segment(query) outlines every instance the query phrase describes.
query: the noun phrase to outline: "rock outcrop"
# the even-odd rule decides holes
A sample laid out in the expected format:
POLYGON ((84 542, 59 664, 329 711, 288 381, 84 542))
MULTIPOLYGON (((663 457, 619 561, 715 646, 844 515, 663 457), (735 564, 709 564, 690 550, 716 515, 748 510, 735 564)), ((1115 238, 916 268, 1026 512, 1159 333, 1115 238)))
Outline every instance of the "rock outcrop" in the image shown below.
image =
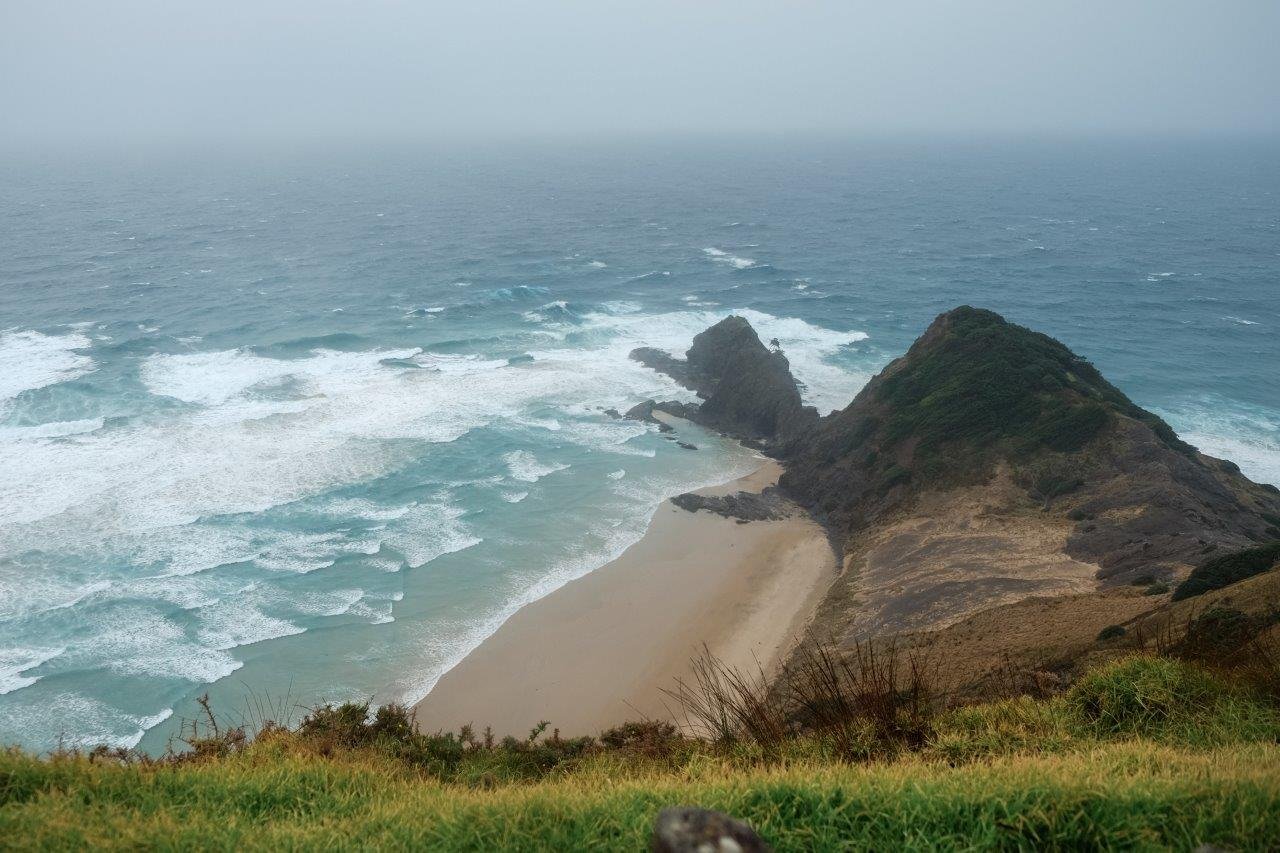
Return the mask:
POLYGON ((705 510, 721 516, 747 522, 784 519, 803 512, 792 502, 783 496, 776 487, 770 487, 758 493, 740 492, 727 495, 702 495, 695 493, 680 494, 671 499, 674 505, 689 512, 705 510))
MULTIPOLYGON (((797 384, 785 355, 780 351, 767 349, 745 318, 731 316, 695 336, 684 360, 657 350, 644 347, 633 351, 631 357, 652 368, 666 374, 698 394, 704 400, 697 408, 685 407, 683 415, 707 427, 765 448, 776 454, 782 454, 810 433, 819 420, 815 409, 803 405, 797 384)), ((661 409, 669 404, 656 404, 661 409)))

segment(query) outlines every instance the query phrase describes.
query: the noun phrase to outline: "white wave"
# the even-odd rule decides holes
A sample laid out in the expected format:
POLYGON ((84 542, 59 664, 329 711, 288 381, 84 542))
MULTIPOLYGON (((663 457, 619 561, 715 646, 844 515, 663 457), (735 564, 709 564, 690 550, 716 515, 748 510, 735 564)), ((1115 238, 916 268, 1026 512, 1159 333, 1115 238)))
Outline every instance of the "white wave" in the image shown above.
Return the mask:
POLYGON ((1280 486, 1280 443, 1255 437, 1234 436, 1190 431, 1179 436, 1207 455, 1228 460, 1238 465, 1244 474, 1255 481, 1280 486))
POLYGON ((99 667, 105 660, 107 668, 120 673, 178 679, 201 683, 211 683, 230 674, 244 665, 223 650, 210 648, 192 641, 179 625, 147 608, 126 605, 111 609, 109 617, 92 626, 94 635, 84 645, 70 648, 66 655, 99 667))
POLYGON ((202 644, 212 649, 227 650, 271 639, 303 633, 305 629, 288 621, 267 615, 244 598, 232 598, 215 605, 201 608, 196 612, 202 623, 196 635, 202 644))
POLYGON ((509 503, 518 503, 528 497, 529 492, 525 491, 520 492, 502 492, 502 499, 509 503))
POLYGON ((388 598, 382 598, 366 596, 359 600, 349 609, 348 614, 364 620, 374 625, 391 623, 395 621, 393 614, 394 604, 403 598, 403 593, 398 593, 388 598))
MULTIPOLYGON (((256 554, 253 559, 258 566, 268 570, 304 574, 331 566, 335 563, 339 555, 355 550, 360 552, 363 548, 350 549, 343 534, 338 532, 312 534, 275 531, 270 545, 256 554)), ((371 546, 377 551, 377 544, 371 540, 365 547, 371 546)))
POLYGON ((0 719, 0 729, 9 732, 23 732, 25 743, 31 743, 35 749, 52 749, 58 746, 86 748, 101 745, 130 749, 137 746, 147 731, 170 718, 174 710, 166 707, 157 713, 140 715, 128 713, 98 700, 74 692, 64 692, 6 709, 4 717, 0 719))
POLYGON ((623 478, 626 474, 625 469, 621 469, 607 474, 607 477, 612 480, 619 480, 623 478))
POLYGON ((718 248, 709 247, 703 249, 704 253, 708 255, 713 261, 726 264, 740 270, 755 267, 757 262, 754 259, 736 256, 718 248))
POLYGON ((364 590, 357 588, 349 588, 330 591, 317 591, 306 593, 294 601, 295 608, 309 616, 332 617, 348 613, 364 596, 364 590))
POLYGON ((11 331, 0 332, 0 403, 10 400, 27 390, 32 390, 67 381, 92 371, 95 366, 92 358, 76 351, 89 348, 93 342, 81 332, 62 335, 48 335, 33 331, 11 331))
POLYGON ((621 300, 604 302, 600 307, 605 311, 616 314, 637 313, 643 308, 639 303, 631 301, 621 300))
POLYGON ((104 424, 104 418, 80 419, 82 420, 52 422, 33 426, 0 426, 0 440, 27 441, 63 437, 91 432, 101 429, 104 424))
POLYGON ((37 682, 40 677, 22 675, 27 671, 35 668, 65 652, 65 647, 13 647, 0 649, 0 695, 14 692, 37 682))
POLYGON ((600 269, 607 268, 607 264, 601 261, 593 260, 587 265, 593 268, 600 269))
POLYGON ((1217 396, 1211 396, 1198 400, 1192 400, 1179 405, 1153 410, 1175 428, 1180 437, 1208 455, 1229 460, 1239 466, 1244 474, 1255 481, 1280 486, 1280 411, 1245 404, 1217 396))
POLYGON ((1240 325, 1250 326, 1259 325, 1257 321, 1250 320, 1232 316, 1225 316, 1221 318, 1240 325))
POLYGON ((503 361, 439 356, 421 357, 430 370, 408 371, 383 367, 378 363, 389 355, 410 356, 418 351, 353 353, 319 352, 308 358, 289 361, 263 358, 237 351, 191 356, 154 356, 144 366, 143 377, 153 391, 206 406, 162 421, 88 434, 73 443, 43 443, 17 453, 0 453, 0 527, 64 516, 55 533, 111 530, 138 531, 192 522, 199 517, 258 511, 336 486, 379 476, 413 457, 413 448, 384 441, 408 437, 429 442, 448 442, 502 414, 517 415, 526 397, 551 391, 566 378, 550 370, 514 371, 503 361), (294 383, 288 399, 262 399, 253 390, 287 381, 294 383))
POLYGON ((354 498, 333 498, 324 502, 322 509, 325 514, 339 519, 358 518, 374 521, 390 521, 401 518, 411 509, 411 505, 385 506, 366 499, 354 498))
POLYGON ((411 568, 417 568, 441 556, 471 548, 481 543, 483 539, 474 535, 466 524, 460 520, 463 510, 449 503, 414 504, 393 531, 389 531, 384 543, 402 554, 411 568))
POLYGON ((521 450, 505 453, 503 458, 513 478, 523 482, 536 482, 542 478, 556 472, 568 469, 569 465, 557 463, 544 464, 539 462, 533 454, 527 451, 521 450))

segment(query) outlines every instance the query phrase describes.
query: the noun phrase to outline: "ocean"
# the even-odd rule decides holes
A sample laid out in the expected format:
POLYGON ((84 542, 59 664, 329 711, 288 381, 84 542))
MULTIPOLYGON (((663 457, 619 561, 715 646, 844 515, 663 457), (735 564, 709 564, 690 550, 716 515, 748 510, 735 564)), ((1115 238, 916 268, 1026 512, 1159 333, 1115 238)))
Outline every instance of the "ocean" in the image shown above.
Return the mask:
POLYGON ((1273 141, 876 142, 781 138, 450 147, 29 155, 0 159, 0 741, 37 749, 101 743, 161 750, 204 693, 228 721, 335 700, 413 701, 520 606, 605 563, 639 538, 663 497, 750 471, 755 455, 714 435, 686 429, 684 450, 645 425, 608 416, 648 397, 690 399, 692 395, 626 358, 640 344, 683 352, 694 334, 729 313, 745 314, 766 340, 778 338, 810 402, 825 412, 842 406, 940 312, 964 303, 983 307, 1061 339, 1204 451, 1236 461, 1251 478, 1280 485, 1280 149, 1273 141))

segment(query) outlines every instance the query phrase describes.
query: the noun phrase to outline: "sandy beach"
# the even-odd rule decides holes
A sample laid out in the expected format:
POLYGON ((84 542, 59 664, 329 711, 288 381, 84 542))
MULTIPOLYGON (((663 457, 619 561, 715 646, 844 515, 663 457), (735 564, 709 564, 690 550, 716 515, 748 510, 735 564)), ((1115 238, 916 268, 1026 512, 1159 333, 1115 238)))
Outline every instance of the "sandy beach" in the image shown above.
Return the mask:
MULTIPOLYGON (((492 726, 495 733, 522 735, 543 719, 567 736, 593 734, 606 727, 642 717, 671 718, 672 707, 662 690, 689 676, 689 661, 705 644, 718 656, 739 668, 776 667, 807 622, 836 573, 835 559, 823 529, 807 517, 743 523, 705 511, 690 514, 667 501, 659 507, 644 537, 614 561, 523 608, 443 678, 415 708, 419 725, 424 731, 455 730, 461 725, 492 726)), ((747 477, 700 491, 704 494, 757 491, 775 483, 782 469, 768 460, 747 477)))

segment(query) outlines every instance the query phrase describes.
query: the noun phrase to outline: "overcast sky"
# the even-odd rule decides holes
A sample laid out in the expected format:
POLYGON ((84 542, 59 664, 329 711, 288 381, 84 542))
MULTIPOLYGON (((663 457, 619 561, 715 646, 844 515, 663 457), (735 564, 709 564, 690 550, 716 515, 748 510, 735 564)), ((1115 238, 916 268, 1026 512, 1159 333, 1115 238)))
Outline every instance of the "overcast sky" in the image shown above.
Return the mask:
POLYGON ((1280 0, 970 0, 966 2, 750 0, 544 0, 540 2, 348 0, 0 0, 0 131, 9 142, 208 138, 507 138, 562 134, 709 133, 824 131, 839 133, 1104 134, 1276 132, 1280 127, 1280 0))

